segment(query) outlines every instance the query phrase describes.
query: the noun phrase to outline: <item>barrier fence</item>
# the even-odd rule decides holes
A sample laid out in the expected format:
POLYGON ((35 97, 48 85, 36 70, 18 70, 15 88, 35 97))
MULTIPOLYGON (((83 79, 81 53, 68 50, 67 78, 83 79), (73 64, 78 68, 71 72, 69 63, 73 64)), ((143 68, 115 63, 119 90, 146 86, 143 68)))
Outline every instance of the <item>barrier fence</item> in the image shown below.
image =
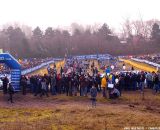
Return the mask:
POLYGON ((25 75, 31 73, 44 67, 55 62, 56 61, 61 60, 62 59, 53 59, 53 60, 46 62, 32 68, 27 69, 22 71, 22 73, 20 74, 25 75))
POLYGON ((153 66, 156 67, 160 68, 160 64, 159 64, 145 60, 141 59, 134 58, 130 58, 133 60, 139 62, 148 64, 153 66))

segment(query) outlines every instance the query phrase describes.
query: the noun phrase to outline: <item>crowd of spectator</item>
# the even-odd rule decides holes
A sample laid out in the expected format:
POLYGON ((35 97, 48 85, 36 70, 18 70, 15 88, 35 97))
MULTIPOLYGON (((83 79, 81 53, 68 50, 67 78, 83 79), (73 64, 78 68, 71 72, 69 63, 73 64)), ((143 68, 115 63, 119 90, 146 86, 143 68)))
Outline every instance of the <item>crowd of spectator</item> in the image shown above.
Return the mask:
POLYGON ((41 64, 49 61, 53 59, 54 58, 44 58, 46 59, 42 58, 32 58, 28 59, 24 59, 20 60, 19 61, 21 65, 22 70, 23 70, 27 69, 32 68, 41 64))
POLYGON ((138 56, 134 57, 136 58, 149 61, 155 63, 160 64, 160 54, 156 54, 154 55, 150 55, 138 56))
MULTIPOLYGON (((21 69, 22 71, 28 69, 35 67, 41 64, 49 61, 53 59, 54 58, 44 58, 46 59, 40 58, 32 58, 28 59, 23 59, 19 60, 19 62, 21 65, 21 69)), ((0 75, 10 74, 11 73, 11 69, 6 65, 5 64, 1 64, 0 67, 0 75)))
MULTIPOLYGON (((121 96, 123 91, 139 91, 144 92, 142 91, 146 88, 152 89, 154 93, 159 93, 160 91, 160 74, 158 71, 157 73, 153 72, 151 73, 142 71, 137 73, 137 72, 132 71, 128 72, 118 72, 118 73, 111 70, 110 74, 106 72, 104 73, 100 73, 98 69, 95 65, 95 61, 83 60, 71 59, 67 59, 63 68, 62 66, 59 72, 58 72, 55 64, 53 68, 48 67, 48 74, 40 75, 33 75, 29 77, 22 75, 20 84, 23 95, 26 95, 27 92, 31 92, 34 96, 38 96, 39 95, 41 97, 45 95, 48 97, 50 95, 64 94, 67 96, 86 96, 90 95, 93 102, 92 103, 94 107, 95 105, 96 97, 98 93, 102 95, 105 98, 110 98, 112 99, 117 98, 121 96)), ((6 93, 6 91, 5 87, 2 88, 4 89, 6 93)))
POLYGON ((3 64, 1 64, 0 67, 0 75, 9 74, 10 74, 10 68, 3 64))
POLYGON ((38 93, 39 94, 41 95, 46 94, 48 97, 48 92, 49 92, 53 95, 60 94, 64 94, 64 93, 68 96, 77 96, 79 92, 80 97, 81 96, 86 96, 89 94, 90 90, 94 85, 97 90, 97 92, 102 92, 103 97, 107 97, 112 98, 119 97, 121 94, 122 90, 127 91, 134 91, 138 90, 143 91, 145 87, 152 89, 157 94, 160 90, 160 74, 158 73, 153 72, 151 73, 142 71, 137 73, 133 71, 127 72, 112 73, 112 71, 109 75, 108 73, 100 74, 97 68, 94 64, 94 62, 91 63, 93 64, 89 64, 89 61, 72 60, 68 60, 63 68, 61 67, 60 71, 58 74, 55 65, 54 68, 48 68, 48 70, 49 74, 45 74, 44 76, 36 75, 27 78, 23 76, 21 81, 22 91, 25 95, 27 86, 30 86, 30 90, 36 97, 38 93), (106 92, 108 89, 108 95, 106 92))

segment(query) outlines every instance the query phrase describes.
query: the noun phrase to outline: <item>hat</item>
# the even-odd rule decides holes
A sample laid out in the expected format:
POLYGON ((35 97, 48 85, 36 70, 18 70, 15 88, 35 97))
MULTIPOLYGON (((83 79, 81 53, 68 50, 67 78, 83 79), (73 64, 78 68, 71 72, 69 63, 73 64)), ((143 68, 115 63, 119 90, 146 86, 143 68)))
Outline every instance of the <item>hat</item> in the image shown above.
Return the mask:
POLYGON ((115 81, 117 84, 119 82, 118 78, 116 78, 115 81))

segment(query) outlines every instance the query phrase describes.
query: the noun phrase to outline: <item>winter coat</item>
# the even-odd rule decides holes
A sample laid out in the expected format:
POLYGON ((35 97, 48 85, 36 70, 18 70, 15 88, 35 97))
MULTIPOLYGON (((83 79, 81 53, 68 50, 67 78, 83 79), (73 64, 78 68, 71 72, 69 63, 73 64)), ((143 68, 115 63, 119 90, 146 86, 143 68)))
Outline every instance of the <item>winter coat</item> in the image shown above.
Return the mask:
POLYGON ((97 90, 94 86, 94 88, 91 88, 90 91, 91 97, 95 98, 97 95, 97 90))
POLYGON ((107 82, 105 77, 103 77, 101 82, 101 86, 102 88, 106 88, 107 84, 107 82))
POLYGON ((47 89, 46 82, 44 81, 41 82, 42 88, 42 90, 46 90, 47 89))
POLYGON ((9 83, 8 92, 10 94, 14 94, 14 89, 12 85, 10 84, 9 83))

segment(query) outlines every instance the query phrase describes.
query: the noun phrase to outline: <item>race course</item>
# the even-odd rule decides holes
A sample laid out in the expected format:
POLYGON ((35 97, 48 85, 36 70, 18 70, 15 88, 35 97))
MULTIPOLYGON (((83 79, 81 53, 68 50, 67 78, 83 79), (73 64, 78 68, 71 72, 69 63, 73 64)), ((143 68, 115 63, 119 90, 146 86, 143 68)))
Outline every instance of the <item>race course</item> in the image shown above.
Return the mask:
MULTIPOLYGON (((91 105, 90 94, 81 97, 79 91, 77 96, 66 96, 66 94, 62 94, 52 95, 49 91, 49 97, 40 97, 40 95, 34 96, 34 93, 28 93, 24 95, 20 92, 13 95, 14 103, 7 103, 8 95, 4 95, 0 92, 0 130, 122 130, 134 127, 148 129, 151 127, 159 127, 160 123, 160 94, 153 94, 153 91, 150 89, 144 89, 144 97, 139 90, 133 91, 122 91, 122 96, 116 99, 108 99, 108 89, 107 92, 107 98, 102 97, 102 92, 99 92, 97 98, 97 105, 95 109, 91 105)), ((33 75, 38 74, 42 75, 47 74, 47 66, 31 74, 33 75)), ((64 66, 65 60, 56 63, 57 71, 60 72, 60 68, 64 66)), ((131 64, 125 62, 127 71, 131 68, 131 64)), ((95 66, 100 69, 98 62, 94 59, 95 66)), ((117 66, 122 67, 123 62, 117 64, 119 65, 117 66)), ((89 63, 90 67, 93 62, 91 59, 89 63)), ((91 73, 91 66, 87 72, 91 73)), ((102 70, 99 71, 103 72, 102 70)))
POLYGON ((123 62, 129 65, 134 67, 139 70, 141 70, 149 72, 154 72, 152 71, 157 72, 156 68, 150 65, 143 63, 138 62, 131 60, 120 59, 123 61, 123 62))
POLYGON ((15 99, 16 103, 14 105, 7 103, 4 99, 0 98, 0 107, 1 105, 0 111, 1 115, 0 116, 0 130, 4 130, 4 128, 8 130, 21 130, 19 129, 28 130, 30 129, 35 130, 77 130, 75 129, 82 130, 104 130, 108 129, 110 130, 114 129, 118 130, 122 130, 126 127, 137 126, 142 126, 146 127, 157 126, 160 124, 159 115, 160 117, 160 96, 157 95, 153 96, 150 91, 146 90, 145 100, 141 100, 141 94, 136 92, 127 92, 123 93, 123 95, 120 99, 112 100, 102 98, 101 95, 98 96, 97 107, 96 109, 91 107, 89 96, 87 97, 66 97, 65 95, 51 96, 49 98, 45 98, 35 97, 28 93, 25 97, 20 94, 16 94, 15 99))
MULTIPOLYGON (((44 67, 36 71, 29 74, 27 75, 41 75, 48 74, 47 67, 47 66, 44 67)), ((61 66, 63 67, 65 63, 64 59, 63 61, 61 61, 55 62, 57 71, 59 73, 61 66)), ((50 67, 53 67, 53 64, 51 64, 50 67)))

